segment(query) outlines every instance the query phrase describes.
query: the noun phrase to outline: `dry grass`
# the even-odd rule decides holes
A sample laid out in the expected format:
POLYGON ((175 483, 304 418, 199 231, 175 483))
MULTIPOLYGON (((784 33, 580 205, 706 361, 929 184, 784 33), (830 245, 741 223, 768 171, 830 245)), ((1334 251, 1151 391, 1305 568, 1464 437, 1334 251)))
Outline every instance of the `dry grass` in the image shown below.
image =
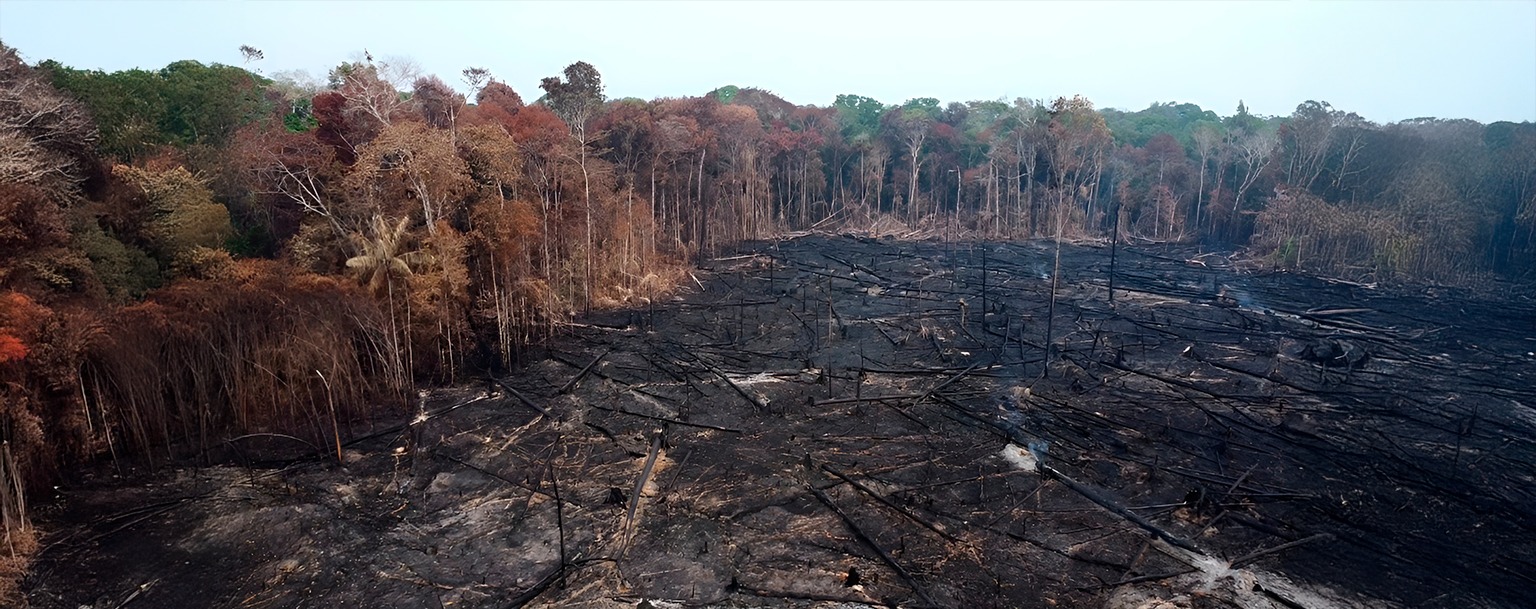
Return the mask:
POLYGON ((34 529, 27 527, 6 531, 7 547, 0 551, 0 606, 19 606, 20 598, 20 583, 29 566, 38 546, 34 529))
POLYGON ((19 601, 19 585, 37 549, 35 530, 31 527, 27 519, 25 498, 14 460, 8 444, 0 444, 0 527, 3 531, 4 546, 0 548, 0 605, 15 606, 19 601))

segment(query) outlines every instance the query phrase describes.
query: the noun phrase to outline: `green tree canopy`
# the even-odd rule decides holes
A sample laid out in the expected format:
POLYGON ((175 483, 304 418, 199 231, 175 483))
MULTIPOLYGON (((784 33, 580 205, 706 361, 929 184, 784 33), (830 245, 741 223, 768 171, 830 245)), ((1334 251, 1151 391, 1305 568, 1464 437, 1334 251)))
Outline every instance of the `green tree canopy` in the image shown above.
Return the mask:
POLYGON ((206 65, 196 61, 177 61, 158 71, 132 70, 113 72, 74 69, 49 59, 38 66, 50 75, 54 85, 80 99, 96 119, 101 135, 99 146, 102 153, 129 162, 163 145, 183 146, 200 145, 223 147, 240 127, 269 114, 272 107, 265 94, 268 80, 238 67, 216 64, 206 65))
POLYGON ((873 138, 880 130, 881 118, 888 108, 882 103, 872 98, 850 94, 841 94, 836 97, 833 107, 837 112, 844 136, 850 140, 873 138))

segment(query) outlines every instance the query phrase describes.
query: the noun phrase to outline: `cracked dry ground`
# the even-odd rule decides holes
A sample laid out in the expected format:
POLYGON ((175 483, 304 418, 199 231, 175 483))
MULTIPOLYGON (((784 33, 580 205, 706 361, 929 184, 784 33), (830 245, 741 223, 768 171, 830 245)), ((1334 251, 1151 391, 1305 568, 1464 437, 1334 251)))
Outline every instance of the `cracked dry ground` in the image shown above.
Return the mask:
POLYGON ((1066 246, 1051 338, 1058 353, 1043 379, 1053 251, 1044 243, 951 245, 818 236, 744 246, 741 254, 708 262, 689 294, 653 309, 596 316, 488 397, 484 386, 431 392, 416 423, 383 424, 347 446, 344 465, 316 459, 268 469, 228 466, 174 469, 128 484, 101 480, 62 490, 47 510, 55 533, 27 585, 34 607, 1127 607, 1511 607, 1529 603, 1536 563, 1536 434, 1536 310, 1527 296, 1487 298, 1450 290, 1413 294, 1281 273, 1240 272, 1220 257, 1160 249, 1120 250, 1114 303, 1107 299, 1108 249, 1066 246))

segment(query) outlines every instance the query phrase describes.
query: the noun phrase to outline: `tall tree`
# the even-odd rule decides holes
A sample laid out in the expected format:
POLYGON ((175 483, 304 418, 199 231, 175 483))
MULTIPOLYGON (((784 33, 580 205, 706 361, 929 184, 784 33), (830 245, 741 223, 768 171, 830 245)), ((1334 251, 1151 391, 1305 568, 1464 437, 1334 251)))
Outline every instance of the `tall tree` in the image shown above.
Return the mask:
POLYGON ((492 73, 489 69, 482 67, 476 67, 472 66, 461 71, 462 79, 469 88, 471 95, 478 95, 478 93, 487 84, 493 81, 492 73))
POLYGON ((509 118, 523 108, 524 103, 520 95, 510 86, 500 81, 492 80, 476 93, 476 104, 485 107, 494 107, 502 111, 509 118))
POLYGON ((1278 134, 1286 153, 1285 180, 1289 186, 1310 190, 1312 184, 1322 172, 1334 127, 1333 111, 1329 103, 1310 100, 1299 105, 1278 134))
POLYGON ((360 149, 358 158, 347 178, 355 198, 353 213, 365 217, 379 214, 404 215, 411 211, 401 204, 413 198, 420 209, 422 220, 430 232, 435 233, 438 220, 457 214, 463 196, 471 189, 467 168, 457 152, 452 136, 449 132, 413 122, 401 122, 387 127, 371 142, 360 149))
POLYGON ((588 128, 604 101, 603 87, 600 73, 591 65, 582 60, 565 67, 563 80, 559 77, 545 77, 540 86, 546 93, 547 104, 568 126, 577 146, 577 162, 583 179, 583 197, 586 219, 586 247, 584 253, 584 285, 587 295, 587 306, 590 307, 594 250, 594 214, 592 198, 592 172, 588 163, 589 145, 594 139, 588 128))
MULTIPOLYGON (((332 70, 329 77, 330 87, 345 102, 340 106, 345 117, 355 124, 367 126, 366 138, 389 126, 406 113, 409 105, 386 73, 388 66, 375 64, 370 60, 366 62, 344 63, 332 70)), ((347 143, 354 148, 363 145, 366 141, 351 140, 347 143)))
POLYGON ((842 94, 836 97, 833 106, 837 113, 843 142, 847 151, 842 157, 843 162, 837 163, 838 197, 844 199, 848 198, 841 183, 845 176, 844 166, 853 155, 857 155, 859 160, 858 166, 853 168, 859 190, 858 197, 860 204, 866 206, 879 204, 879 181, 883 180, 886 157, 886 149, 878 140, 882 117, 889 109, 879 101, 859 95, 842 94), (875 185, 875 195, 871 201, 870 183, 875 185))
POLYGON ((1075 213, 1071 202, 1082 201, 1083 207, 1082 228, 1086 230, 1092 218, 1092 205, 1096 198, 1095 191, 1105 153, 1111 142, 1111 136, 1103 117, 1095 111, 1091 102, 1081 95, 1071 98, 1058 98, 1051 106, 1048 129, 1050 140, 1047 149, 1057 206, 1058 233, 1066 218, 1075 213))
POLYGON ((1201 229, 1202 208, 1205 191, 1205 178, 1211 156, 1221 142, 1222 136, 1216 123, 1204 122, 1195 126, 1192 134, 1192 138, 1199 160, 1200 165, 1197 192, 1197 199, 1194 212, 1195 228, 1197 232, 1201 229))
POLYGON ((1233 143, 1239 160, 1241 172, 1233 203, 1233 212, 1238 211, 1247 193, 1258 181, 1274 157, 1279 141, 1274 133, 1267 131, 1260 131, 1244 135, 1233 143))
MULTIPOLYGON (((1061 244, 1068 217, 1075 212, 1073 200, 1082 199, 1090 207, 1095 197, 1094 187, 1102 170, 1104 152, 1111 142, 1111 136, 1102 116, 1095 111, 1091 102, 1082 96, 1075 96, 1071 99, 1059 98, 1051 105, 1049 127, 1050 141, 1048 150, 1056 197, 1056 207, 1053 220, 1055 224, 1055 258, 1052 276, 1052 294, 1048 309, 1045 342, 1047 353, 1045 373, 1049 372, 1054 336, 1054 312, 1059 281, 1061 244)), ((1085 210, 1083 224, 1085 230, 1092 216, 1090 210, 1085 210)))
POLYGON ((889 115, 891 126, 897 139, 905 147, 909 163, 909 184, 905 214, 910 223, 915 223, 922 211, 917 200, 918 173, 924 144, 937 118, 939 101, 933 98, 916 98, 908 101, 889 115))

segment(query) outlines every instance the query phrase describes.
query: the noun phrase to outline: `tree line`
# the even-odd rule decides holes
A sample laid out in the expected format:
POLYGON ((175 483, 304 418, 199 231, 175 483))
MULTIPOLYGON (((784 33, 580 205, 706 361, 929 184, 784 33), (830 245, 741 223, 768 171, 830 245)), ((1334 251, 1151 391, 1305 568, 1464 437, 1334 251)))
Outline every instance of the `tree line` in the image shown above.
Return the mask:
POLYGON ((1192 104, 1156 104, 1137 112, 1097 109, 1084 97, 943 103, 928 97, 893 104, 842 94, 827 106, 797 106, 761 89, 727 86, 695 97, 609 99, 597 68, 580 61, 543 80, 532 104, 486 68, 459 73, 467 96, 406 60, 365 57, 336 66, 323 82, 286 72, 267 77, 249 68, 262 53, 243 46, 247 67, 179 61, 159 70, 83 71, 48 60, 29 66, 8 46, 0 49, 0 435, 16 455, 13 476, 40 484, 87 456, 109 454, 163 459, 212 453, 233 433, 281 432, 323 447, 386 405, 409 404, 413 386, 506 367, 582 309, 645 304, 676 284, 689 260, 739 242, 835 222, 847 226, 878 221, 977 238, 1108 237, 1248 248, 1282 266, 1375 280, 1475 281, 1494 276, 1529 280, 1536 257, 1536 124, 1425 118, 1383 125, 1312 100, 1283 117, 1256 117, 1241 104, 1225 118, 1192 104))

